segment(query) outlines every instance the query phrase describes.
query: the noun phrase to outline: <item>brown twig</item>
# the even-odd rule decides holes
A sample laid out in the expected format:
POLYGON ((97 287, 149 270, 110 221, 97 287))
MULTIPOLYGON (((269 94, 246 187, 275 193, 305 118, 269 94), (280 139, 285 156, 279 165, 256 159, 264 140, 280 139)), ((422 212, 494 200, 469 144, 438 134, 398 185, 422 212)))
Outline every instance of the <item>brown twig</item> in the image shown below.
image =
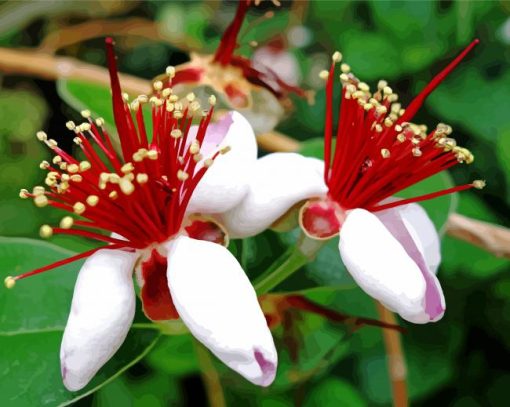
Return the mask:
MULTIPOLYGON (((95 65, 82 62, 74 58, 55 56, 29 49, 20 49, 0 48, 0 71, 7 74, 13 74, 31 76, 51 80, 55 80, 63 78, 69 78, 93 82, 109 86, 109 78, 108 71, 104 68, 95 65)), ((121 74, 121 81, 123 88, 126 92, 136 94, 147 93, 151 91, 150 82, 146 80, 125 74, 121 74)))
POLYGON ((508 228, 469 218, 459 214, 453 213, 449 216, 447 223, 446 233, 451 236, 465 241, 481 248, 499 257, 510 258, 510 231, 508 228))
POLYGON ((112 20, 102 19, 87 21, 83 23, 65 27, 52 32, 45 37, 38 48, 39 52, 53 53, 62 48, 91 39, 109 36, 131 36, 143 38, 153 41, 165 41, 188 52, 199 49, 201 44, 192 38, 186 37, 182 35, 174 35, 171 39, 167 36, 158 24, 150 20, 138 17, 133 17, 120 20, 112 20))
POLYGON ((357 328, 364 326, 374 326, 399 332, 405 332, 405 328, 398 325, 394 319, 392 323, 382 319, 379 320, 348 315, 323 306, 312 301, 301 295, 289 295, 284 297, 284 301, 288 306, 325 317, 327 319, 333 322, 348 323, 357 328))
MULTIPOLYGON (((406 380, 407 374, 404 356, 401 343, 400 333, 394 330, 386 329, 382 331, 386 352, 389 376, 392 388, 393 402, 394 407, 408 407, 408 401, 407 385, 406 380)), ((381 304, 376 301, 377 310, 382 321, 388 324, 396 324, 395 316, 381 304)))

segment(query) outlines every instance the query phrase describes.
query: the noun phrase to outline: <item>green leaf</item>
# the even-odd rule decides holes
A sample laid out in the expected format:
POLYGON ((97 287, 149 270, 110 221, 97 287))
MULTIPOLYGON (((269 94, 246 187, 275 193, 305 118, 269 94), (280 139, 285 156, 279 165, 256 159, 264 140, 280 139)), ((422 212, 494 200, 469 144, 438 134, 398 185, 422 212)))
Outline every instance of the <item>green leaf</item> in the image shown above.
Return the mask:
POLYGON ((311 391, 307 393, 305 400, 303 404, 304 407, 321 406, 325 407, 342 405, 352 407, 360 407, 367 406, 366 402, 362 397, 358 390, 351 384, 339 378, 328 378, 315 385, 311 391))
POLYGON ((187 375, 199 371, 199 367, 194 348, 192 335, 176 335, 174 336, 166 336, 162 338, 152 352, 147 357, 146 362, 155 369, 168 375, 175 376, 187 375))
MULTIPOLYGON (((78 392, 70 392, 65 389, 61 381, 59 354, 60 343, 70 307, 74 285, 81 262, 76 262, 48 272, 19 281, 13 290, 1 290, 0 299, 0 389, 4 406, 60 405, 69 403, 93 392, 116 377, 143 357, 155 344, 160 335, 156 329, 143 329, 134 325, 122 347, 110 361, 104 366, 86 388, 78 392)), ((20 238, 0 238, 0 257, 2 265, 2 279, 9 274, 19 274, 70 256, 75 254, 44 242, 20 238)))

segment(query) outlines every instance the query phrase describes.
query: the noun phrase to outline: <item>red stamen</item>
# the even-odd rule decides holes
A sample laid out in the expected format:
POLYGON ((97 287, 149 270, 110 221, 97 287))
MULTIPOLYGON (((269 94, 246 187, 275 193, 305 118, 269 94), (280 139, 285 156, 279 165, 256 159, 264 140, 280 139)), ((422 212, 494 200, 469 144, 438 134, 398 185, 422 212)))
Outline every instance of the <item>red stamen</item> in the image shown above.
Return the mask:
POLYGON ((106 249, 117 249, 123 246, 119 244, 113 245, 105 246, 93 249, 59 261, 29 272, 19 275, 13 277, 13 279, 18 280, 24 279, 24 278, 45 272, 46 271, 71 263, 76 261, 90 256, 99 250, 106 249))
POLYGON ((234 19, 224 33, 220 41, 220 44, 214 56, 214 61, 224 65, 226 65, 230 63, 232 56, 238 44, 237 43, 238 36, 247 12, 251 0, 240 0, 236 12, 234 19))
POLYGON ((479 39, 475 39, 451 62, 438 74, 431 81, 409 105, 406 109, 404 115, 400 118, 399 123, 410 121, 421 107, 426 99, 437 87, 458 65, 479 42, 479 39))

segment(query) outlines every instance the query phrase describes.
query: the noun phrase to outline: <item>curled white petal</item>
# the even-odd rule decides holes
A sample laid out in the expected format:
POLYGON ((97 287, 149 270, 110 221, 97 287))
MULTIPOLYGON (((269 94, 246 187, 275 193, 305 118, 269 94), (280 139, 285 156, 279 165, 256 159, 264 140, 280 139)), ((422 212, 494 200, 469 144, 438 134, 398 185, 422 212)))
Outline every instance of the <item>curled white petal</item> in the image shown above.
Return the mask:
POLYGON ((390 308, 412 322, 427 322, 415 320, 414 316, 423 314, 426 289, 426 282, 420 269, 401 244, 375 215, 363 209, 356 209, 349 212, 340 232, 339 250, 345 265, 355 280, 364 291, 390 308))
POLYGON ((295 153, 272 153, 257 160, 250 176, 249 189, 241 203, 226 213, 222 215, 222 222, 229 232, 231 237, 238 238, 246 237, 255 235, 266 229, 274 222, 283 215, 295 204, 308 198, 325 194, 328 191, 323 179, 323 161, 313 158, 305 157, 295 153))
POLYGON ((99 369, 109 360, 122 344, 127 334, 134 317, 135 307, 135 296, 132 279, 132 270, 137 257, 136 253, 130 253, 118 250, 103 249, 90 256, 81 268, 76 283, 70 312, 62 341, 60 354, 62 375, 64 384, 69 391, 76 391, 86 386, 99 369))
POLYGON ((222 117, 218 123, 214 123, 209 125, 201 152, 206 159, 218 148, 230 147, 230 151, 217 157, 195 189, 187 209, 187 213, 221 213, 235 206, 244 196, 247 190, 247 177, 257 158, 257 145, 255 135, 250 124, 240 113, 233 111, 222 117))
POLYGON ((441 286, 435 274, 440 258, 439 238, 434 226, 424 210, 416 204, 397 207, 376 213, 377 217, 381 220, 390 233, 397 239, 407 253, 419 268, 422 273, 426 286, 425 295, 422 302, 423 306, 421 312, 407 315, 406 319, 416 323, 425 323, 441 319, 445 310, 445 301, 441 286))
POLYGON ((168 244, 168 282, 174 304, 180 316, 195 337, 212 351, 221 361, 253 383, 262 386, 268 386, 274 380, 277 363, 277 356, 272 337, 252 286, 249 280, 233 255, 225 248, 217 244, 181 236, 168 244))

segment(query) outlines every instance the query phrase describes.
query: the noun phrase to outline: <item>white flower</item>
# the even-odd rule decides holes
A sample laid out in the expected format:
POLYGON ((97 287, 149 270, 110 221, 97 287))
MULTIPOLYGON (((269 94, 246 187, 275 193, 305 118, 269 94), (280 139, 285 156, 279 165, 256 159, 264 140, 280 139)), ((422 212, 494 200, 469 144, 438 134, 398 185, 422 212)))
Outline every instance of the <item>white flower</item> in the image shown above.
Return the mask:
POLYGON ((192 334, 227 365, 255 384, 267 387, 275 378, 277 357, 272 337, 252 286, 238 262, 226 248, 228 237, 223 227, 209 218, 189 214, 189 206, 202 213, 225 211, 237 203, 246 193, 246 168, 251 168, 256 158, 255 138, 249 125, 239 113, 229 113, 217 123, 211 124, 215 101, 213 97, 205 112, 193 94, 179 100, 170 88, 173 70, 169 69, 168 84, 158 81, 154 83, 155 95, 151 98, 140 96, 129 105, 121 93, 112 42, 110 38, 107 43, 115 122, 123 155, 117 153, 101 119, 93 121, 88 110, 81 113, 87 121, 79 125, 69 122, 67 127, 75 133, 75 141, 89 160, 80 162, 65 152, 42 131, 36 136, 56 154, 51 164, 43 161, 41 168, 48 171, 46 180, 49 190, 37 185, 32 192, 21 190, 20 197, 33 199, 37 206, 53 206, 70 212, 57 227, 43 226, 40 233, 44 237, 59 234, 81 235, 103 242, 107 245, 5 280, 9 289, 19 280, 83 258, 87 258, 79 274, 61 347, 61 365, 64 384, 71 391, 81 390, 121 346, 133 321, 135 306, 134 273, 141 288, 140 295, 145 314, 154 321, 181 318, 192 334), (153 133, 149 142, 140 105, 148 102, 152 105, 153 133), (209 187, 204 189, 199 186, 203 177, 209 187), (232 166, 238 170, 231 176, 227 172, 232 166), (226 151, 227 146, 233 147, 232 155, 226 151), (193 120, 199 124, 190 130, 193 120))
POLYGON ((321 75, 328 79, 326 87, 326 104, 324 162, 294 154, 272 154, 258 160, 251 176, 248 192, 240 204, 222 215, 222 223, 237 237, 251 236, 267 228, 299 203, 299 224, 307 236, 314 239, 329 239, 339 234, 339 253, 349 272, 363 290, 409 321, 416 323, 436 321, 443 316, 445 309, 443 293, 435 274, 440 261, 439 237, 431 221, 425 212, 416 202, 475 187, 483 187, 483 182, 479 181, 404 200, 392 197, 400 191, 430 176, 459 163, 471 163, 474 157, 468 150, 457 146, 449 126, 442 124, 428 134, 425 127, 409 123, 427 96, 475 45, 475 41, 425 88, 405 110, 396 102, 397 98, 385 81, 380 81, 375 92, 371 93, 368 86, 353 75, 347 65, 341 66, 342 98, 338 127, 334 129, 333 86, 335 75, 335 66, 342 58, 340 53, 334 53, 330 71, 321 75), (333 147, 333 133, 336 137, 333 147))

